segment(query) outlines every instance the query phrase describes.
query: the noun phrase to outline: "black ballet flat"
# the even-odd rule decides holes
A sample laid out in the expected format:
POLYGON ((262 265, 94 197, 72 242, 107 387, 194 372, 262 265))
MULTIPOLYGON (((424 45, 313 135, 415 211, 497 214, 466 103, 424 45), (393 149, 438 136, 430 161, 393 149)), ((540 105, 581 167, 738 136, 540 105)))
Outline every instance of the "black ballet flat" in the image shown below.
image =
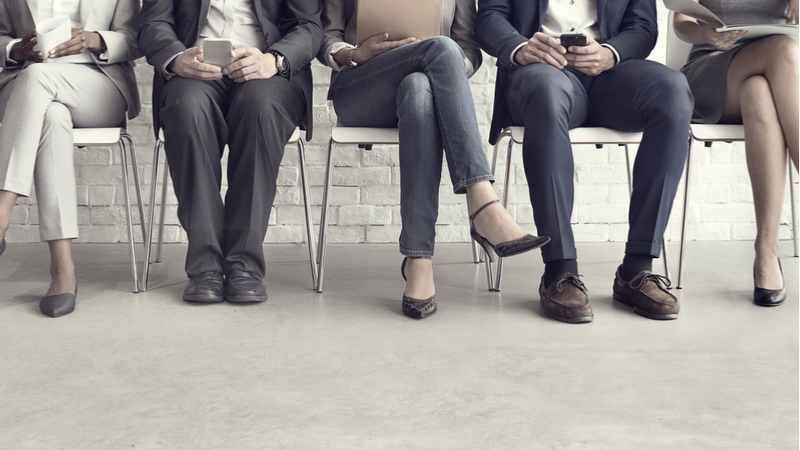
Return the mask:
MULTIPOLYGON (((413 318, 420 319, 428 317, 434 314, 437 310, 437 306, 433 296, 427 299, 422 300, 409 297, 404 294, 402 298, 402 312, 406 315, 413 318)), ((405 280, 407 280, 404 271, 405 265, 408 258, 405 257, 401 265, 401 274, 405 280)))
POLYGON ((540 237, 529 234, 517 239, 500 243, 495 246, 477 232, 474 225, 474 218, 482 211, 489 206, 495 203, 499 203, 499 200, 494 200, 485 204, 474 213, 469 216, 470 222, 470 234, 473 239, 479 243, 492 262, 494 259, 489 249, 490 247, 498 257, 507 257, 517 255, 541 247, 550 241, 550 237, 544 236, 540 237))
MULTIPOLYGON (((778 290, 765 289, 754 286, 754 302, 756 305, 768 307, 781 305, 786 300, 786 295, 785 282, 784 287, 778 290)), ((779 258, 778 261, 782 277, 783 278, 782 266, 779 258)), ((754 282, 755 280, 755 273, 754 275, 754 282)))
POLYGON ((0 254, 1 256, 4 252, 6 248, 6 238, 4 237, 0 243, 0 254))
POLYGON ((43 297, 40 301, 40 309, 42 313, 50 317, 57 318, 68 314, 74 311, 76 304, 77 286, 76 284, 75 294, 65 293, 43 297))

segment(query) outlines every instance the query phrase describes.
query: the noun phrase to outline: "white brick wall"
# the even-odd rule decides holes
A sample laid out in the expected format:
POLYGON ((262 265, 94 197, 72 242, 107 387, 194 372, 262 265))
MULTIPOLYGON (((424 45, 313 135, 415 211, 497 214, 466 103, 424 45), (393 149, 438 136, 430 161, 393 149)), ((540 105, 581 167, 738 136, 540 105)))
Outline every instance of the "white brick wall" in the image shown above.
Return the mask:
MULTIPOLYGON (((335 185, 331 197, 329 243, 396 243, 400 232, 398 154, 395 146, 376 146, 372 152, 339 146, 336 155, 335 185)), ((688 214, 688 238, 695 240, 749 240, 754 238, 755 228, 751 194, 742 145, 720 143, 708 149, 696 144, 693 161, 692 190, 688 214)), ((599 150, 590 145, 574 147, 576 167, 575 207, 572 220, 577 240, 583 242, 624 241, 626 237, 627 203, 628 196, 624 155, 622 147, 608 146, 599 150)), ((127 238, 119 152, 115 148, 87 148, 75 150, 81 242, 126 242, 127 238)), ((297 150, 292 146, 287 149, 278 181, 279 189, 265 242, 301 242, 305 240, 302 194, 298 187, 299 174, 297 150)), ((314 140, 306 145, 315 225, 319 220, 328 138, 336 117, 327 98, 329 69, 314 62, 314 140)), ((135 140, 146 202, 149 198, 154 140, 151 102, 152 68, 141 60, 136 70, 143 106, 142 114, 128 125, 135 140)), ((437 237, 438 242, 465 242, 469 239, 467 215, 463 196, 454 196, 447 173, 443 171, 437 237)), ((494 60, 485 55, 484 64, 471 80, 481 134, 485 137, 488 133, 494 84, 494 60)), ((513 171, 509 211, 528 231, 535 232, 520 154, 518 150, 512 159, 513 171)), ((37 242, 39 238, 35 197, 20 199, 13 215, 9 239, 18 242, 37 242)), ((186 236, 178 224, 176 199, 170 188, 167 201, 165 242, 186 242, 186 236)), ((682 203, 682 184, 667 234, 670 241, 679 239, 679 225, 682 203)), ((787 239, 791 236, 788 194, 781 225, 781 237, 787 239)), ((651 58, 661 62, 665 59, 664 33, 651 58)), ((666 15, 659 1, 661 30, 666 30, 666 15)), ((501 151, 498 171, 502 174, 505 168, 505 151, 501 151)), ((499 174, 498 195, 505 188, 499 174)), ((141 228, 136 227, 136 238, 141 241, 141 228)), ((489 156, 491 147, 484 143, 489 156)))

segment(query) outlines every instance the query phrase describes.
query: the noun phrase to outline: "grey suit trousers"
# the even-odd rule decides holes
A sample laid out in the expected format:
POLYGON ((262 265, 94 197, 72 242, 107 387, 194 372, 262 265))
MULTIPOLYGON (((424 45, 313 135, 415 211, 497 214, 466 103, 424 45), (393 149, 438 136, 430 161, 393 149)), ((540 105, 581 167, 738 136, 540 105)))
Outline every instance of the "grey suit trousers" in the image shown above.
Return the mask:
POLYGON ((35 184, 40 226, 40 236, 43 241, 76 238, 78 234, 76 183, 73 159, 72 127, 111 127, 120 125, 125 116, 126 100, 113 81, 93 64, 39 64, 30 65, 0 91, 0 189, 16 193, 21 196, 30 196, 31 184, 35 184))
POLYGON ((228 273, 235 269, 245 270, 263 277, 266 271, 262 244, 265 236, 276 191, 276 182, 286 143, 296 127, 303 119, 305 111, 305 96, 298 85, 278 76, 265 80, 255 80, 237 84, 227 77, 216 81, 201 81, 175 77, 168 81, 162 91, 159 115, 165 136, 165 150, 179 206, 178 217, 189 238, 185 269, 190 278, 209 271, 228 273), (229 149, 227 172, 228 186, 224 202, 220 194, 222 179, 221 160, 226 143, 229 149))

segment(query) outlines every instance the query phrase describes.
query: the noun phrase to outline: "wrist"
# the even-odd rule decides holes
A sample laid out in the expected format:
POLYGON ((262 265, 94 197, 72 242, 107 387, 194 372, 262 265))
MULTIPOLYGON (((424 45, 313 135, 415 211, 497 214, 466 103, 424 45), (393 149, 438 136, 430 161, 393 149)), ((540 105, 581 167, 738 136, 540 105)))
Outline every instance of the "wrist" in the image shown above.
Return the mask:
POLYGON ((93 53, 102 53, 107 50, 104 41, 99 33, 94 32, 90 32, 88 35, 88 49, 93 53))

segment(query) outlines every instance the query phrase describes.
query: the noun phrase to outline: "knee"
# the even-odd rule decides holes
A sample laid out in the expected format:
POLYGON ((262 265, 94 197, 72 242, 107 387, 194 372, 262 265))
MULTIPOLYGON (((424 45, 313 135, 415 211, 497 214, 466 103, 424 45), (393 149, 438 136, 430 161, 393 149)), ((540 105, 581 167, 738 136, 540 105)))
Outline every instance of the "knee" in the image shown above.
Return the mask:
POLYGON ((509 92, 511 96, 516 96, 525 110, 525 105, 532 104, 541 110, 548 111, 554 111, 558 109, 558 105, 565 105, 570 103, 575 90, 571 80, 566 74, 552 66, 545 64, 531 64, 516 69, 513 73, 509 92))
POLYGON ((42 129, 43 133, 47 133, 53 130, 68 130, 71 132, 73 125, 71 115, 68 108, 64 105, 60 103, 52 102, 47 109, 44 116, 43 128, 42 129))
POLYGON ((162 95, 162 119, 176 120, 183 125, 187 125, 204 122, 197 120, 207 116, 210 111, 217 108, 216 102, 206 90, 192 88, 194 80, 178 79, 174 79, 163 88, 162 95))
POLYGON ((772 92, 770 86, 769 81, 763 75, 755 75, 746 79, 742 84, 740 90, 740 103, 742 110, 748 110, 753 113, 748 115, 748 120, 764 120, 775 117, 775 106, 772 92))
POLYGON ((407 113, 417 114, 434 113, 434 106, 433 95, 431 85, 427 75, 421 72, 415 72, 405 77, 398 87, 397 97, 398 115, 403 115, 407 113))
POLYGON ((25 83, 29 89, 31 85, 39 85, 44 86, 47 82, 47 81, 52 79, 51 68, 46 64, 38 63, 40 64, 32 64, 20 72, 20 73, 17 77, 17 83, 25 83))
POLYGON ((434 61, 439 60, 446 61, 448 65, 459 67, 458 62, 463 66, 465 56, 462 50, 454 40, 445 36, 436 36, 424 40, 417 44, 424 47, 426 55, 430 55, 429 61, 434 61))
POLYGON ((798 55, 798 43, 788 36, 782 35, 773 35, 764 39, 766 45, 763 47, 767 49, 765 56, 767 60, 767 64, 782 71, 798 71, 799 60, 798 55))
POLYGON ((649 97, 645 104, 646 112, 656 114, 660 120, 668 120, 683 124, 690 121, 694 105, 694 100, 685 76, 679 72, 661 65, 656 72, 646 76, 652 81, 647 86, 649 97))

